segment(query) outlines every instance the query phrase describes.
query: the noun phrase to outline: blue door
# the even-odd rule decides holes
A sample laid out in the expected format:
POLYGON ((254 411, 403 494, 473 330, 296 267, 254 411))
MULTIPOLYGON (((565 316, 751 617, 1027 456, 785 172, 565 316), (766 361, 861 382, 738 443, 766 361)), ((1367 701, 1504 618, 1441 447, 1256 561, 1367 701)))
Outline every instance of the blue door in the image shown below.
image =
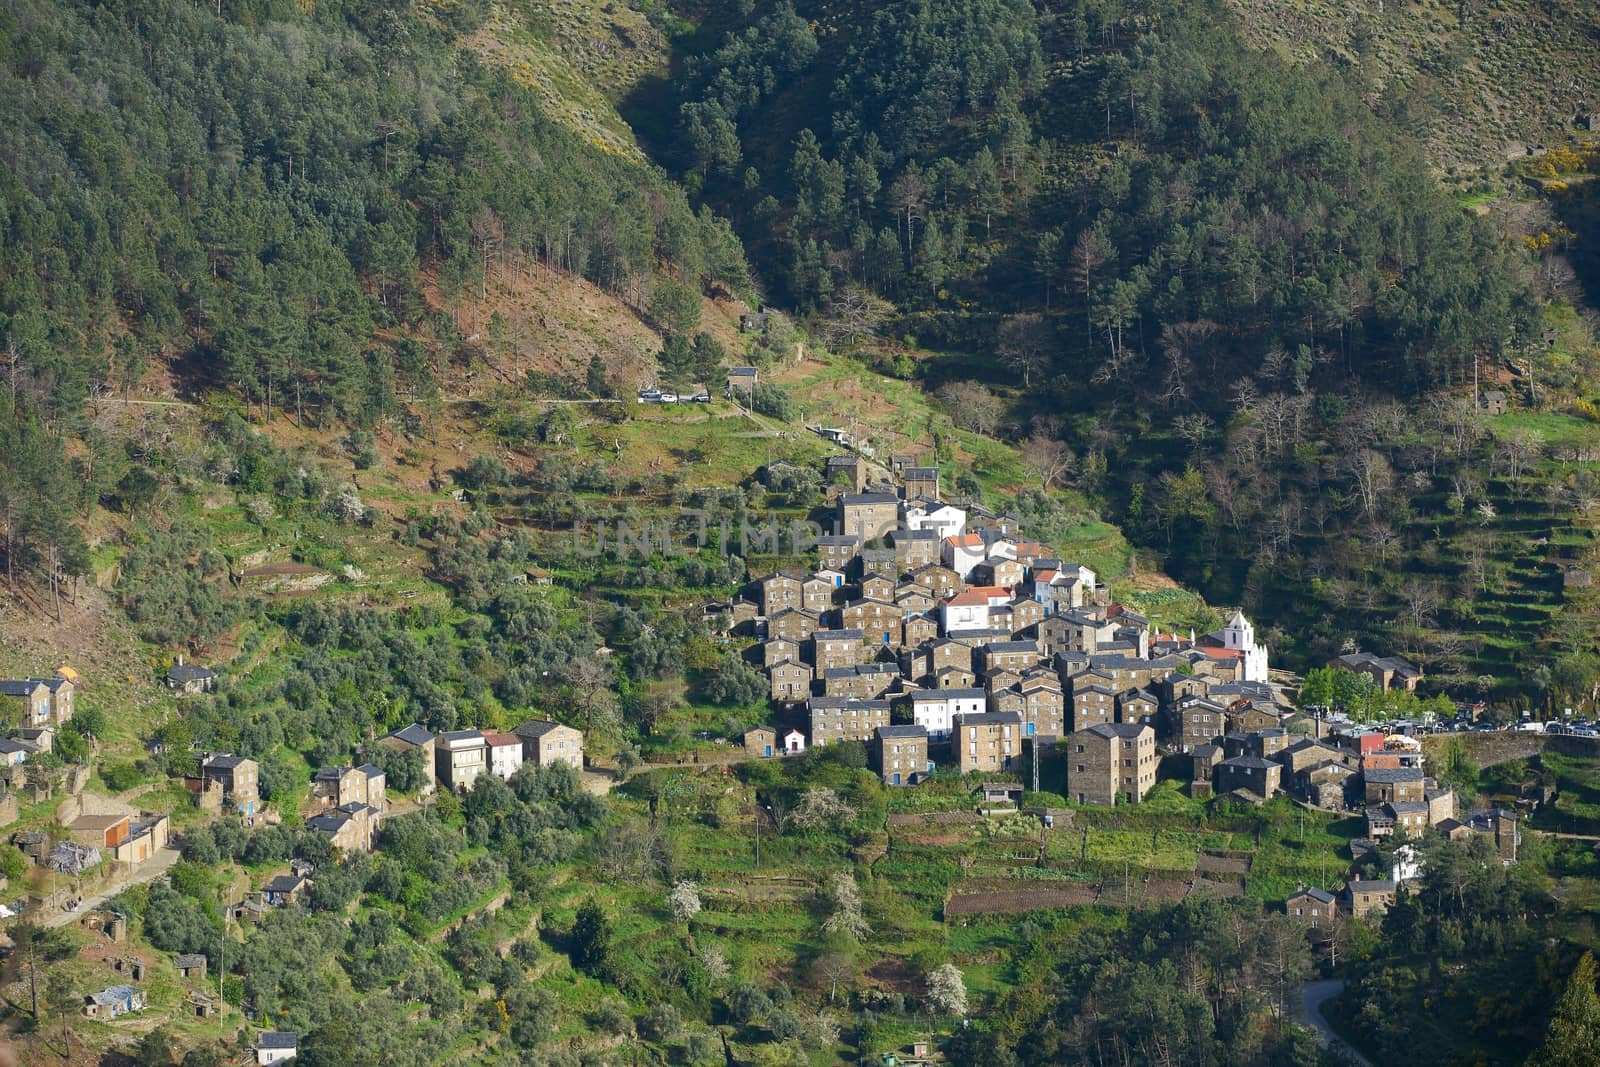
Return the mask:
POLYGON ((766 745, 764 748, 764 755, 770 758, 773 753, 773 749, 771 745, 766 745))
POLYGON ((890 631, 883 631, 883 642, 886 646, 890 641, 890 631))
POLYGON ((901 775, 897 772, 892 775, 892 784, 897 786, 901 784, 901 775))
POLYGON ((1026 732, 1029 736, 1033 736, 1035 732, 1035 723, 1028 723, 1026 732))

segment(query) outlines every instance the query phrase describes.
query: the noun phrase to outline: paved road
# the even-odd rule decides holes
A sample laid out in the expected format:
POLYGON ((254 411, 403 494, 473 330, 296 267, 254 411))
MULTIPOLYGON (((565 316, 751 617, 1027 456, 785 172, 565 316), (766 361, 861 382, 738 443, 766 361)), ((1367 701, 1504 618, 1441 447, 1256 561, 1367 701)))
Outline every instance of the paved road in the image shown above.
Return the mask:
POLYGON ((1324 1047, 1340 1051, 1360 1067, 1373 1067, 1372 1063, 1341 1038, 1332 1028, 1322 1014, 1323 1004, 1343 991, 1346 983, 1340 978, 1309 983, 1303 988, 1301 1010, 1301 1021, 1315 1028, 1324 1047))
POLYGON ((180 851, 172 848, 164 848, 157 851, 155 856, 133 872, 131 876, 116 879, 108 886, 91 895, 85 896, 82 905, 72 911, 63 911, 47 917, 44 921, 45 927, 61 927, 78 920, 130 886, 146 883, 166 873, 180 859, 180 851))

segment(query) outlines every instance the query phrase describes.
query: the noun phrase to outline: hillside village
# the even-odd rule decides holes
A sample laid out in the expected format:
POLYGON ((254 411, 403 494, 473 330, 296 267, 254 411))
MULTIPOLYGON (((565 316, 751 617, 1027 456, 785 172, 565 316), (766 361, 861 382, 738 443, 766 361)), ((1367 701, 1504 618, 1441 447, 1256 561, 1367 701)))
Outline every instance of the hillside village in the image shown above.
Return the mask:
MULTIPOLYGON (((942 492, 939 469, 896 456, 887 470, 850 451, 823 461, 834 530, 817 538, 814 570, 762 574, 734 598, 704 605, 703 616, 766 675, 771 714, 737 739, 745 763, 782 762, 840 747, 856 747, 884 787, 911 792, 964 780, 985 816, 1027 815, 1045 828, 1073 826, 1075 813, 1140 805, 1160 782, 1176 780, 1192 798, 1259 807, 1279 797, 1337 817, 1359 817, 1364 832, 1347 843, 1348 874, 1338 884, 1304 885, 1278 902, 1282 913, 1306 921, 1313 945, 1325 942, 1334 916, 1365 918, 1392 906, 1423 870, 1407 842, 1432 832, 1455 841, 1481 840, 1505 864, 1518 859, 1521 814, 1499 807, 1468 809, 1429 775, 1419 741, 1400 732, 1370 728, 1298 699, 1301 680, 1272 668, 1269 651, 1244 613, 1234 610, 1215 633, 1173 632, 1117 601, 1092 568, 1059 557, 1011 516, 942 492)), ((228 822, 245 830, 282 823, 285 811, 263 799, 258 761, 235 752, 194 749, 191 770, 175 779, 192 810, 181 816, 86 790, 90 766, 51 759, 54 737, 73 721, 78 672, 64 666, 51 676, 0 681, 8 727, 0 823, 16 824, 24 807, 65 794, 51 824, 1 832, 39 869, 55 873, 49 896, 18 897, 16 907, 77 924, 115 950, 129 923, 114 901, 84 904, 84 879, 114 888, 159 876, 186 842, 174 823, 228 822)), ((432 730, 417 721, 367 740, 353 762, 316 768, 294 816, 329 859, 296 858, 266 867, 226 906, 228 920, 254 926, 278 909, 302 907, 318 882, 320 864, 381 849, 385 824, 427 808, 439 794, 467 798, 482 777, 514 782, 524 765, 587 771, 583 732, 561 722, 533 718, 510 730, 432 730)), ((107 1021, 147 1010, 143 957, 112 955, 114 976, 131 979, 84 993, 83 1016, 107 1021)), ((1404 659, 1347 652, 1328 664, 1378 692, 1415 692, 1424 674, 1404 659)), ((203 1019, 223 1009, 203 988, 207 957, 178 951, 169 963, 188 984, 184 1006, 203 1019)), ((217 691, 218 672, 178 656, 162 680, 180 702, 217 691)), ((947 919, 978 903, 1002 913, 1041 906, 1025 892, 959 895, 946 901, 947 919)), ((263 1029, 252 1037, 259 1064, 294 1054, 295 1032, 263 1029)))

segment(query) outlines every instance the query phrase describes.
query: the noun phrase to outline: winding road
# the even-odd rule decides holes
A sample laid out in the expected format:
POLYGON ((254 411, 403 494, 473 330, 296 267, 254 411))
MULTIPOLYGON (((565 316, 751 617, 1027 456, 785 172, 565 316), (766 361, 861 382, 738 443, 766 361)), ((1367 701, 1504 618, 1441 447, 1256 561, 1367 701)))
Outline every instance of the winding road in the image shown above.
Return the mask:
POLYGON ((1324 1047, 1342 1052, 1352 1062, 1362 1067, 1373 1067, 1371 1062, 1335 1032, 1322 1013, 1323 1004, 1343 991, 1346 983, 1340 978, 1309 983, 1303 988, 1301 1005, 1300 1020, 1316 1029, 1321 1043, 1324 1047))

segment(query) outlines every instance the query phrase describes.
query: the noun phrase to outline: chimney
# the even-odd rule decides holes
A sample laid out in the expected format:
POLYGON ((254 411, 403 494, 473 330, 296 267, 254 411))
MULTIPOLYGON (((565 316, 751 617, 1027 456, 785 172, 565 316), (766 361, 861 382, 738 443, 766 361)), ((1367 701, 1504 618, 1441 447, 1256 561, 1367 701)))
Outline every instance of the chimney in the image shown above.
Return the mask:
POLYGON ((180 652, 177 656, 176 665, 180 666, 184 665, 184 654, 180 652))

